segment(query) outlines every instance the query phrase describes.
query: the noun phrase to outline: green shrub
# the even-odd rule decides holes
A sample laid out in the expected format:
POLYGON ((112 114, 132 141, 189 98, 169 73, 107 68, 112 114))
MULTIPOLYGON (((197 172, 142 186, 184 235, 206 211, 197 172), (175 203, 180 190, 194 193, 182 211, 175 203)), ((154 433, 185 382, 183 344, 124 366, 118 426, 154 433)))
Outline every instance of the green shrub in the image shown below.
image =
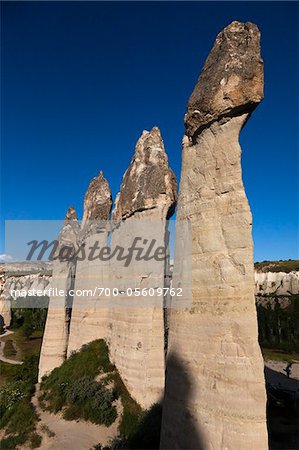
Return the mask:
POLYGON ((3 352, 5 357, 8 358, 10 358, 16 356, 17 352, 13 344, 13 342, 12 340, 9 340, 5 341, 5 344, 3 352))
POLYGON ((32 323, 28 323, 26 321, 23 326, 23 334, 28 340, 32 335, 34 331, 34 327, 32 323))
POLYGON ((25 398, 28 393, 26 390, 26 385, 21 381, 16 381, 14 382, 8 383, 0 387, 0 402, 1 418, 0 425, 5 416, 5 412, 9 412, 9 411, 14 405, 16 403, 25 398))
POLYGON ((101 390, 101 385, 88 376, 84 376, 74 381, 72 384, 67 386, 66 393, 66 401, 69 403, 77 403, 79 404, 91 398, 95 395, 98 390, 101 390))
POLYGON ((111 450, 122 449, 142 449, 159 448, 161 417, 161 405, 155 405, 148 411, 142 411, 142 409, 130 395, 119 374, 109 360, 107 344, 102 340, 98 340, 84 346, 79 352, 75 353, 58 368, 54 369, 41 383, 41 395, 39 399, 42 407, 54 412, 63 411, 63 417, 67 420, 74 420, 83 419, 98 424, 110 425, 116 420, 117 412, 113 401, 120 396, 123 407, 123 411, 119 427, 120 436, 113 440, 110 445, 102 448, 100 444, 93 449, 111 450), (95 381, 95 377, 100 373, 102 374, 101 381, 95 381), (113 384, 113 389, 108 387, 113 384))
POLYGON ((37 373, 38 357, 34 356, 26 357, 22 365, 11 365, 1 362, 1 375, 3 370, 6 383, 1 386, 0 393, 0 405, 1 413, 0 428, 5 428, 5 436, 1 443, 1 450, 7 449, 11 450, 27 442, 32 437, 32 441, 31 446, 36 445, 38 439, 34 436, 36 424, 38 417, 31 402, 31 397, 34 391, 37 380, 37 373))
POLYGON ((87 345, 83 346, 80 352, 74 354, 59 367, 53 370, 50 375, 42 380, 41 386, 42 394, 40 398, 41 406, 55 413, 63 409, 63 417, 67 420, 76 420, 80 418, 99 424, 111 425, 115 420, 117 416, 116 407, 112 404, 116 398, 116 393, 107 387, 104 382, 98 382, 94 380, 96 375, 114 370, 114 366, 109 362, 108 349, 106 343, 102 340, 97 340, 87 345))
POLYGON ((32 449, 39 448, 41 444, 42 440, 42 437, 35 432, 30 435, 30 448, 32 449))

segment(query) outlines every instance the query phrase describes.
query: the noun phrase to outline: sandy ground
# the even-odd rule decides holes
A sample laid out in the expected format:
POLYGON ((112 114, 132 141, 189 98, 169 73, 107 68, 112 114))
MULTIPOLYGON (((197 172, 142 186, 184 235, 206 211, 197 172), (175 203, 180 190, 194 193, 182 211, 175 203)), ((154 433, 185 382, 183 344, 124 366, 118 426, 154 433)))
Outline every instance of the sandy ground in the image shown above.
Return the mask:
POLYGON ((11 334, 13 334, 13 331, 8 330, 0 336, 0 358, 1 361, 11 364, 14 364, 19 365, 24 363, 22 361, 18 361, 6 358, 3 354, 4 346, 5 344, 1 339, 2 338, 11 334))
MULTIPOLYGON (((118 435, 118 428, 122 411, 121 400, 116 401, 117 413, 117 420, 109 427, 98 425, 83 421, 68 421, 64 420, 61 414, 53 414, 41 410, 38 403, 39 387, 37 383, 35 394, 31 400, 40 418, 37 428, 37 433, 42 436, 42 443, 39 448, 42 450, 89 450, 97 444, 107 445, 111 440, 118 435)), ((1 337, 8 336, 14 332, 8 330, 0 336, 0 360, 10 364, 23 364, 22 362, 6 358, 3 353, 5 343, 1 341, 1 337)), ((0 435, 0 438, 4 437, 0 435)))
POLYGON ((61 414, 53 414, 41 410, 38 403, 39 385, 36 385, 36 392, 32 400, 33 405, 35 406, 36 410, 39 415, 41 420, 38 425, 37 429, 37 433, 43 437, 42 443, 39 449, 44 450, 88 450, 97 444, 105 445, 118 434, 118 427, 122 410, 120 401, 116 402, 118 416, 115 422, 109 427, 98 425, 83 421, 67 421, 62 418, 61 414))

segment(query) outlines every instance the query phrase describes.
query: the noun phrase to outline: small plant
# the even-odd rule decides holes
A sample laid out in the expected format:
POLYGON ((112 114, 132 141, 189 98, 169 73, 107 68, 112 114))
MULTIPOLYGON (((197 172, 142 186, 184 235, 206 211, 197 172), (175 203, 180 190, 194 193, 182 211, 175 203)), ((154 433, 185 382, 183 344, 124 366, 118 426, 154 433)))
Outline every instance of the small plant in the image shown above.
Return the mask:
POLYGON ((44 432, 49 437, 53 437, 55 436, 55 432, 51 430, 50 429, 47 425, 43 424, 42 424, 40 428, 42 432, 44 432))
POLYGON ((29 444, 31 449, 34 449, 40 447, 42 441, 42 437, 38 434, 35 432, 34 432, 30 435, 30 439, 29 444))
POLYGON ((34 434, 38 417, 31 402, 31 397, 34 391, 37 378, 37 373, 38 357, 33 355, 24 359, 24 364, 14 366, 1 362, 1 376, 4 372, 5 383, 1 386, 0 393, 0 405, 1 413, 0 428, 5 430, 4 438, 1 442, 1 450, 12 450, 28 442, 32 448, 36 448, 38 439, 34 434))
POLYGON ((93 379, 100 373, 106 373, 114 369, 114 366, 109 362, 108 349, 104 341, 98 340, 82 347, 80 352, 75 353, 58 368, 54 369, 49 376, 44 378, 41 385, 42 394, 39 399, 42 407, 56 413, 63 410, 63 417, 67 420, 76 420, 80 418, 99 424, 111 425, 115 420, 117 416, 116 408, 113 404, 117 396, 115 391, 110 389, 106 386, 104 381, 98 382, 93 379))

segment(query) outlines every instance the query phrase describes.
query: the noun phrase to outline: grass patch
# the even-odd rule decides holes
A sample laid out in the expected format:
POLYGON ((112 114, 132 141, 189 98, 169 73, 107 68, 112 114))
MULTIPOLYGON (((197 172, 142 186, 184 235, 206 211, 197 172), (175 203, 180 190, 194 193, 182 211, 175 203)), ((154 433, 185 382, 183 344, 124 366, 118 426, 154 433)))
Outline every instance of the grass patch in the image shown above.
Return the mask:
POLYGON ((15 358, 17 354, 17 350, 13 342, 13 340, 9 339, 11 340, 6 340, 5 343, 3 351, 3 353, 6 358, 10 358, 13 359, 15 358))
POLYGON ((122 434, 110 441, 109 445, 103 446, 100 443, 89 450, 120 450, 118 449, 127 450, 149 450, 158 449, 160 446, 160 435, 162 416, 162 406, 159 404, 155 404, 148 410, 143 412, 139 415, 139 419, 136 424, 134 430, 131 430, 130 436, 126 436, 122 434))
POLYGON ((22 361, 25 356, 32 355, 39 355, 42 342, 42 330, 38 330, 34 332, 30 338, 26 338, 23 333, 23 327, 12 329, 13 333, 0 338, 5 343, 4 350, 4 356, 11 359, 16 360, 22 361))
MULTIPOLYGON (((155 405, 148 411, 143 411, 136 401, 131 397, 119 374, 114 365, 110 364, 108 348, 104 340, 96 340, 82 347, 80 351, 75 353, 58 368, 54 369, 51 373, 42 380, 40 401, 41 407, 55 413, 62 411, 65 420, 73 420, 84 419, 95 423, 109 425, 116 420, 116 410, 113 403, 115 399, 120 398, 123 407, 123 411, 120 421, 119 430, 120 436, 108 448, 115 448, 150 449, 159 447, 161 416, 161 405, 155 405), (94 379, 101 373, 100 382, 94 379)), ((99 444, 98 448, 102 448, 99 444)))
POLYGON ((131 397, 118 372, 115 371, 106 377, 105 382, 113 381, 117 396, 121 398, 123 409, 123 413, 120 422, 119 430, 121 435, 129 438, 134 435, 137 428, 142 415, 142 410, 138 403, 131 397))
POLYGON ((36 432, 36 425, 38 417, 32 404, 31 399, 34 392, 38 374, 38 363, 43 331, 46 315, 45 310, 30 310, 26 309, 22 310, 12 310, 12 327, 14 333, 0 338, 4 343, 4 355, 8 358, 24 361, 22 365, 13 365, 0 361, 0 410, 1 416, 0 427, 4 432, 4 437, 1 442, 1 450, 11 450, 24 445, 28 448, 38 448, 41 443, 41 437, 36 432), (30 324, 30 336, 25 332, 30 324))
POLYGON ((28 443, 31 448, 36 448, 39 438, 35 431, 37 421, 38 417, 31 402, 31 398, 34 392, 37 379, 38 360, 38 356, 34 355, 25 357, 23 365, 12 365, 1 362, 0 366, 2 379, 2 384, 0 388, 0 409, 1 415, 0 428, 5 430, 5 434, 4 438, 1 442, 1 450, 9 449, 10 450, 14 449, 18 446, 28 443))
POLYGON ((19 366, 10 364, 0 361, 0 386, 4 385, 4 384, 10 380, 15 379, 13 378, 17 375, 19 368, 19 366))
POLYGON ((297 353, 289 353, 278 350, 267 348, 262 348, 262 352, 264 360, 267 361, 269 360, 287 362, 299 362, 299 354, 297 353))
POLYGON ((67 420, 76 420, 81 418, 88 421, 98 424, 104 424, 108 426, 114 422, 117 416, 116 409, 114 402, 118 395, 115 389, 109 389, 104 381, 98 382, 93 379, 100 373, 107 373, 115 370, 109 360, 107 344, 102 340, 97 340, 87 345, 83 346, 80 352, 74 354, 68 359, 58 368, 54 369, 51 374, 43 379, 41 385, 41 395, 39 399, 43 408, 55 413, 63 410, 63 417, 67 420))

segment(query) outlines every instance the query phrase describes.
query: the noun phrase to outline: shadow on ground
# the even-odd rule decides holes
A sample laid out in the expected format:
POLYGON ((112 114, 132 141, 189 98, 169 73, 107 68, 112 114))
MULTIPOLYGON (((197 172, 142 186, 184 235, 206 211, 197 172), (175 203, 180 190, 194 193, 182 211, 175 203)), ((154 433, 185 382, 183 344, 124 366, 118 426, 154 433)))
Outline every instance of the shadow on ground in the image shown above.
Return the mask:
POLYGON ((299 433, 298 424, 299 402, 299 384, 298 380, 290 378, 278 371, 265 367, 265 375, 268 401, 267 408, 267 417, 269 437, 269 450, 297 450, 299 447, 299 433))

